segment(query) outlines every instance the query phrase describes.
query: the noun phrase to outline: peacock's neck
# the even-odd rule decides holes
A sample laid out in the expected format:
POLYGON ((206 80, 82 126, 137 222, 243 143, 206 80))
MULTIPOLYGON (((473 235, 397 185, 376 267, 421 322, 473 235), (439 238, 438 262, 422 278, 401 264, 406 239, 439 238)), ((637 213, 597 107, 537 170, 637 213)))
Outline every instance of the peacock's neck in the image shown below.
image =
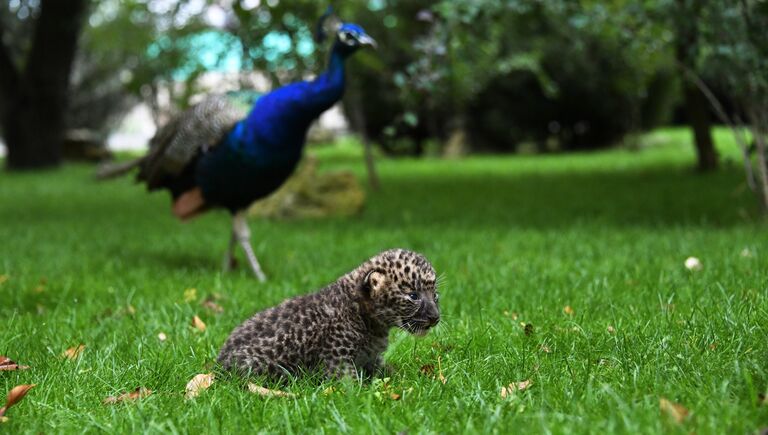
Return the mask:
POLYGON ((345 63, 347 55, 336 45, 332 51, 326 71, 316 78, 312 84, 316 88, 311 100, 315 110, 314 117, 318 116, 324 111, 328 109, 342 98, 345 86, 345 63))
POLYGON ((287 85, 273 91, 257 100, 249 115, 234 128, 226 140, 231 146, 243 150, 248 154, 274 160, 279 158, 292 161, 300 156, 305 140, 307 130, 312 122, 342 98, 345 86, 345 61, 349 54, 337 45, 332 51, 327 69, 314 80, 310 82, 300 82, 287 85))

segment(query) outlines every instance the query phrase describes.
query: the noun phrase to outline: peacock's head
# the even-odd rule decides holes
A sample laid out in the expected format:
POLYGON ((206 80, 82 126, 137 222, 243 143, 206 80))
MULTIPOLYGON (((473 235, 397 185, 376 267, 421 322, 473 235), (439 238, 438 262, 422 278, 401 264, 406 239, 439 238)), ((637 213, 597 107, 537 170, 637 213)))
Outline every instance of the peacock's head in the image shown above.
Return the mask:
POLYGON ((321 43, 327 38, 329 34, 335 34, 335 44, 334 48, 347 55, 356 52, 359 48, 366 47, 377 48, 376 41, 370 36, 365 31, 362 27, 356 24, 342 22, 330 7, 318 22, 316 34, 316 40, 321 43))
POLYGON ((358 25, 350 23, 343 23, 336 32, 337 42, 349 48, 356 49, 362 47, 368 47, 377 48, 377 44, 375 40, 366 33, 363 28, 358 25))

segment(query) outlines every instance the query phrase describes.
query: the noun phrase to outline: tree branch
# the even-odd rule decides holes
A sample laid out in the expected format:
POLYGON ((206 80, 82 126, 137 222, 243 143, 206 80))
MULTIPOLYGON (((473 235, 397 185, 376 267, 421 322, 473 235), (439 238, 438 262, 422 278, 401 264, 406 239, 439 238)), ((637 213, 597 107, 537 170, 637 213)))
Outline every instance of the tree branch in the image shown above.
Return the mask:
POLYGON ((680 62, 676 62, 678 67, 683 71, 686 76, 704 95, 711 105, 720 121, 729 126, 736 141, 742 151, 748 187, 753 191, 756 191, 756 183, 751 162, 749 156, 749 147, 743 133, 729 116, 718 99, 706 83, 693 71, 685 65, 680 62))

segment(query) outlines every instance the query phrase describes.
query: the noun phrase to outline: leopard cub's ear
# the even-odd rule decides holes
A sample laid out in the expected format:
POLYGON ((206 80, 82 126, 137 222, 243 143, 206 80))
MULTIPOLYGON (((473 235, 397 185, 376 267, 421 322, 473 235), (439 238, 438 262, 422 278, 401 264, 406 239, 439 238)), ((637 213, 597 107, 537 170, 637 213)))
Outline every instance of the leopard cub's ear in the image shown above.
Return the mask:
POLYGON ((364 277, 361 287, 363 292, 366 296, 374 296, 385 288, 387 279, 385 274, 381 271, 377 269, 373 269, 368 272, 364 277))

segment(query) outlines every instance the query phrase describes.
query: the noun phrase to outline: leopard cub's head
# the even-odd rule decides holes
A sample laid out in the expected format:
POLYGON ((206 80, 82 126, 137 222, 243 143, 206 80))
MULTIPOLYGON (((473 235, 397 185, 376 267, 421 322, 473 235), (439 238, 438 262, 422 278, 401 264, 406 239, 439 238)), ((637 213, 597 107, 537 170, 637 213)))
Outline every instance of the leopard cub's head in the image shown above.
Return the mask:
POLYGON ((389 327, 398 327, 416 335, 425 335, 430 328, 436 325, 440 319, 438 300, 439 296, 436 290, 436 275, 433 267, 423 255, 402 249, 391 249, 383 252, 372 258, 362 266, 363 270, 361 289, 370 302, 371 315, 389 327))

